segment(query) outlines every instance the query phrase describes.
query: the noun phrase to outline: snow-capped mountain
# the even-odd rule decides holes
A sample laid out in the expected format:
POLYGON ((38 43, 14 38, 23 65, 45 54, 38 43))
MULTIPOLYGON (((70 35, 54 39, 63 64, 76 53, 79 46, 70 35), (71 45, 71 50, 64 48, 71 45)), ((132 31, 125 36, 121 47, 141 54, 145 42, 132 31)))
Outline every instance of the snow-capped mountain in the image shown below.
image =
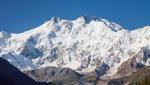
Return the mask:
MULTIPOLYGON (((94 71, 96 67, 98 72, 102 70, 104 65, 105 69, 108 75, 112 75, 116 73, 118 68, 121 64, 129 59, 133 58, 140 51, 146 52, 147 55, 149 55, 149 51, 144 51, 150 49, 150 27, 148 26, 134 30, 130 31, 113 22, 101 18, 85 16, 81 16, 75 20, 65 20, 55 17, 54 16, 51 20, 46 22, 42 25, 38 27, 22 33, 16 34, 11 34, 4 32, 0 32, 0 57, 1 57, 7 60, 22 71, 37 69, 49 66, 62 67, 68 67, 77 71, 82 72, 89 72, 94 71)), ((144 55, 142 55, 134 61, 146 65, 150 65, 150 57, 148 56, 146 61, 144 61, 144 55)), ((104 73, 106 72, 101 72, 104 73)))

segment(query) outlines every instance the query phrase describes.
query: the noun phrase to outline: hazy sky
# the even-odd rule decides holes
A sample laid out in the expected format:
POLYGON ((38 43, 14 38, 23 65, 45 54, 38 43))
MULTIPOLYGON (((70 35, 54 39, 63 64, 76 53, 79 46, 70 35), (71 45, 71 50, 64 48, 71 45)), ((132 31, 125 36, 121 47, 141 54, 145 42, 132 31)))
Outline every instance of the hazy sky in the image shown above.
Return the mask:
POLYGON ((146 25, 150 25, 150 0, 0 0, 0 31, 13 32, 17 33, 25 31, 36 27, 40 25, 46 21, 51 19, 52 16, 56 16, 61 18, 63 19, 67 19, 72 20, 77 18, 83 15, 95 16, 104 18, 117 23, 126 28, 130 29, 142 27, 146 25))

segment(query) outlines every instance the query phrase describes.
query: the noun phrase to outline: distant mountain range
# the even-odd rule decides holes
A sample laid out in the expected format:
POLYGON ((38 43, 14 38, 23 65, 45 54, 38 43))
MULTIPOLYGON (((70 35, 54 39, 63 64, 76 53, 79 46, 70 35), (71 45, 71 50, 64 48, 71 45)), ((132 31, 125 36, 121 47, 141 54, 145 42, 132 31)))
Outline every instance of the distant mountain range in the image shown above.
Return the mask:
MULTIPOLYGON (((25 73, 29 76, 37 81, 47 82, 57 80, 63 82, 59 79, 65 78, 64 74, 69 75, 70 72, 72 76, 66 76, 66 80, 67 79, 72 78, 71 82, 74 81, 84 84, 86 80, 90 83, 88 79, 92 79, 91 83, 96 84, 100 78, 102 83, 104 80, 119 79, 132 74, 133 73, 150 65, 150 26, 146 26, 135 30, 128 30, 117 24, 101 18, 88 16, 82 16, 74 20, 67 20, 61 19, 57 17, 53 17, 51 20, 46 22, 42 25, 38 27, 22 33, 16 34, 14 33, 0 32, 0 57, 7 60, 9 62, 20 70, 25 73), (46 73, 50 71, 52 73, 46 73)), ((56 82, 59 83, 61 82, 56 82)))

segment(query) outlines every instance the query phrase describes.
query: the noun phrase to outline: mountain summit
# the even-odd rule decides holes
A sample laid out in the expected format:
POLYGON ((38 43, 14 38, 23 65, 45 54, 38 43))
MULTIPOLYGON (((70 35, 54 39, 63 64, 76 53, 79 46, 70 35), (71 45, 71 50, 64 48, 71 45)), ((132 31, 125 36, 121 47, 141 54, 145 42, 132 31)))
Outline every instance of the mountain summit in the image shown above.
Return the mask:
POLYGON ((75 20, 66 20, 54 17, 49 21, 46 22, 42 25, 38 27, 22 33, 16 34, 9 34, 1 32, 0 35, 0 56, 8 61, 19 69, 23 71, 38 69, 50 66, 61 67, 67 67, 75 70, 79 72, 90 72, 95 70, 99 72, 99 76, 104 76, 105 73, 108 76, 114 75, 118 70, 119 66, 120 66, 126 61, 133 58, 136 54, 138 57, 136 57, 134 63, 137 64, 141 64, 145 66, 149 65, 150 61, 148 56, 144 56, 144 51, 150 48, 150 28, 149 26, 130 31, 125 29, 119 25, 113 22, 111 22, 105 19, 94 17, 85 16, 81 16, 75 20), (138 53, 141 55, 137 55, 138 53))

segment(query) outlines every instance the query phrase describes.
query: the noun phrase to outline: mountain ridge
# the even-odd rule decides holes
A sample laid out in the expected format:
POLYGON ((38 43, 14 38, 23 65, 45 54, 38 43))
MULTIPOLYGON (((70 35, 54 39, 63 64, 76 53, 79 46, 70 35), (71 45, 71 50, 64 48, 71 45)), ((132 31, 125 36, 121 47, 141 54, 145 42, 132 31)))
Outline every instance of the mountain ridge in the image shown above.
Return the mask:
MULTIPOLYGON (((101 72, 103 67, 101 67, 104 63, 108 65, 110 69, 106 70, 106 72, 102 72, 102 74, 112 74, 106 76, 110 76, 115 75, 116 72, 118 67, 125 61, 129 59, 138 52, 141 48, 146 47, 144 48, 150 49, 150 43, 149 45, 150 39, 150 26, 146 26, 146 27, 130 31, 124 28, 117 24, 104 19, 98 18, 92 18, 85 16, 83 16, 71 21, 60 19, 61 18, 54 17, 49 21, 38 27, 22 33, 16 34, 12 34, 6 33, 6 34, 11 36, 5 37, 7 36, 2 33, 4 32, 1 33, 0 42, 0 57, 1 57, 7 60, 19 69, 23 71, 30 70, 38 69, 49 66, 64 67, 68 67, 79 72, 90 72, 95 70, 96 69, 101 72), (114 69, 116 69, 116 71, 112 71, 114 69)), ((145 65, 149 65, 150 63, 146 64, 144 62, 140 62, 145 65)), ((144 56, 140 56, 141 58, 144 56)), ((149 57, 148 60, 149 62, 149 57)))

